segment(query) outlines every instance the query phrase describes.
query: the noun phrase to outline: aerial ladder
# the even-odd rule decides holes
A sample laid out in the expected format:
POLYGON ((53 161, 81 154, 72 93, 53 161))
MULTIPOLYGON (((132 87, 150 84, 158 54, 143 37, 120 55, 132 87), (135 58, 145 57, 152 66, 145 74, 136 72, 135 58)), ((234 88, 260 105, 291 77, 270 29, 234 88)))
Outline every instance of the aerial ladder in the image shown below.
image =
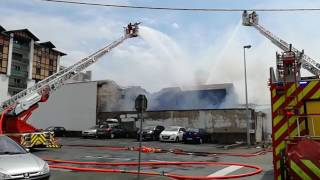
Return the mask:
POLYGON ((251 26, 258 30, 259 32, 267 38, 274 44, 282 50, 286 52, 290 51, 294 52, 297 56, 300 56, 299 60, 299 64, 301 64, 303 68, 307 70, 311 73, 316 76, 320 76, 320 65, 319 63, 308 56, 302 51, 300 51, 293 47, 288 43, 280 38, 273 34, 269 31, 259 24, 259 19, 258 14, 254 11, 251 13, 246 12, 248 11, 244 11, 242 17, 242 24, 245 26, 251 26))
POLYGON ((87 57, 64 69, 54 74, 30 87, 14 95, 0 104, 0 134, 6 134, 18 142, 25 147, 30 148, 38 147, 55 148, 61 147, 55 142, 54 135, 52 132, 45 132, 36 128, 27 122, 33 111, 38 108, 40 102, 46 102, 51 94, 65 84, 69 80, 91 65, 95 63, 103 56, 108 53, 113 49, 121 44, 126 40, 138 36, 139 28, 139 23, 129 24, 124 29, 124 35, 119 39, 97 51, 87 57))
POLYGON ((284 51, 282 54, 276 54, 276 75, 272 66, 270 69, 270 76, 269 83, 271 95, 272 129, 273 163, 274 165, 274 179, 320 179, 320 107, 320 64, 306 55, 303 51, 298 50, 288 43, 276 36, 259 24, 259 19, 257 13, 244 11, 242 15, 244 26, 252 26, 279 48, 284 51), (301 67, 307 70, 315 76, 312 77, 301 77, 301 67))

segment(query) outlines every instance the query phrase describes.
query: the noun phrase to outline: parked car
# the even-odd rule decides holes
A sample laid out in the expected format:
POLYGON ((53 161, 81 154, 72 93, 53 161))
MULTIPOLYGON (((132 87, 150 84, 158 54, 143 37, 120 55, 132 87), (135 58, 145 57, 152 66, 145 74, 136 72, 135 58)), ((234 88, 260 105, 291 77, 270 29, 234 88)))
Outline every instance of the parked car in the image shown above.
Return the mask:
MULTIPOLYGON (((147 126, 142 129, 142 140, 159 140, 159 136, 161 132, 165 129, 165 127, 160 125, 156 125, 158 126, 147 126)), ((138 131, 137 134, 137 139, 139 142, 140 136, 140 131, 138 131)))
POLYGON ((52 127, 48 127, 48 128, 44 130, 47 131, 54 132, 55 137, 61 137, 66 136, 66 129, 63 127, 56 127, 50 126, 52 127))
POLYGON ((185 132, 185 128, 184 127, 176 126, 171 126, 166 128, 165 129, 165 130, 161 132, 159 138, 160 136, 159 140, 162 141, 173 141, 178 142, 182 140, 183 138, 183 133, 185 132))
POLYGON ((208 140, 208 134, 206 133, 204 129, 198 128, 188 128, 184 134, 183 137, 183 141, 184 143, 191 142, 196 142, 200 144, 201 144, 208 140))
POLYGON ((124 137, 128 137, 129 132, 120 125, 121 124, 115 123, 111 123, 113 124, 109 124, 101 125, 102 126, 97 129, 97 137, 100 138, 111 138, 111 139, 115 138, 124 137))
POLYGON ((83 138, 92 137, 97 137, 97 130, 99 127, 99 125, 95 125, 97 126, 92 126, 92 127, 83 131, 82 132, 82 136, 83 138))
POLYGON ((4 135, 0 135, 0 179, 34 179, 32 180, 39 179, 49 179, 50 175, 50 170, 48 164, 44 161, 36 156, 30 153, 21 146, 14 141, 8 137, 4 135))

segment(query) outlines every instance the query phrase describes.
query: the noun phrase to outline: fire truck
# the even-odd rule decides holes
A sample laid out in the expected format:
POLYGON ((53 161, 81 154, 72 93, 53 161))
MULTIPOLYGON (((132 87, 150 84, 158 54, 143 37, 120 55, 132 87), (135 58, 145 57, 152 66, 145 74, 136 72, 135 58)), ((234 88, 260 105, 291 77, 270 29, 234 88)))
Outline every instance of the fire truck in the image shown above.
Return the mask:
POLYGON ((273 162, 274 168, 274 179, 278 180, 293 179, 320 179, 320 81, 319 77, 320 73, 320 64, 316 61, 306 55, 303 50, 299 51, 290 44, 276 36, 259 24, 258 14, 254 12, 249 13, 245 10, 242 15, 244 26, 251 26, 258 30, 263 35, 283 51, 281 54, 276 53, 276 68, 270 67, 270 75, 269 84, 271 95, 272 129, 273 162), (314 75, 310 77, 301 77, 300 68, 302 67, 314 75))
POLYGON ((0 134, 4 134, 7 135, 22 145, 27 148, 45 147, 46 148, 58 148, 61 146, 56 141, 52 132, 44 132, 28 123, 28 119, 32 114, 32 112, 38 108, 39 104, 47 101, 51 93, 58 89, 66 83, 66 81, 72 78, 91 65, 97 62, 104 55, 108 53, 113 49, 121 44, 126 40, 138 36, 139 26, 140 23, 129 23, 124 29, 124 35, 119 39, 97 51, 87 57, 64 69, 54 74, 30 87, 18 93, 0 104, 0 134))

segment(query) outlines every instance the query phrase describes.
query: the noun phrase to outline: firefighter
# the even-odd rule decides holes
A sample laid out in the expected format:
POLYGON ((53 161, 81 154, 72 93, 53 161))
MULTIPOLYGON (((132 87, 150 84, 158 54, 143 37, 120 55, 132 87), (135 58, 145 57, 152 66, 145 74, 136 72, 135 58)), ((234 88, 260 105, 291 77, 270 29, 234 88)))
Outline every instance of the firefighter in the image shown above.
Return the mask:
POLYGON ((134 33, 132 32, 133 30, 133 25, 130 23, 129 23, 127 28, 129 33, 130 34, 134 33))

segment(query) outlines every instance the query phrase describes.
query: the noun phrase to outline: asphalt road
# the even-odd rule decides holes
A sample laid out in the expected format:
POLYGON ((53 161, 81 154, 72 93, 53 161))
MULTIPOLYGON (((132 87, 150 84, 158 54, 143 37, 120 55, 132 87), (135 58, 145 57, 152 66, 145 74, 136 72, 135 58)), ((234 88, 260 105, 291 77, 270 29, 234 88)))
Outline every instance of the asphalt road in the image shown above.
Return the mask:
MULTIPOLYGON (((57 140, 64 146, 60 149, 56 149, 36 150, 32 153, 42 158, 47 158, 63 160, 83 161, 106 162, 138 162, 138 151, 118 150, 113 150, 96 147, 84 147, 87 146, 111 146, 134 147, 138 147, 138 142, 133 139, 92 139, 70 138, 61 138, 57 140), (69 145, 81 145, 82 147, 69 145)), ((154 162, 161 161, 166 161, 170 162, 175 161, 193 161, 216 162, 236 162, 255 165, 259 166, 264 169, 262 173, 252 176, 241 178, 238 179, 266 179, 273 179, 272 153, 268 153, 263 155, 252 157, 242 157, 224 156, 220 155, 207 157, 206 156, 184 155, 179 155, 171 153, 142 153, 142 161, 154 162)), ((172 173, 182 175, 202 176, 217 175, 234 175, 251 171, 254 170, 244 167, 231 166, 195 165, 186 165, 182 166, 142 166, 141 171, 149 171, 161 173, 172 173)), ((179 149, 187 151, 215 152, 234 153, 251 153, 259 151, 261 149, 241 147, 226 150, 214 144, 194 144, 166 143, 153 141, 142 142, 144 146, 155 147, 168 150, 179 149)), ((86 179, 105 180, 109 179, 112 180, 126 180, 137 179, 137 175, 121 173, 106 173, 82 172, 59 169, 51 169, 51 180, 77 179, 82 180, 86 179)), ((125 170, 136 170, 137 166, 120 166, 120 167, 89 165, 71 165, 78 167, 111 168, 115 168, 125 170)), ((141 176, 141 179, 169 179, 166 177, 159 177, 141 176)))

